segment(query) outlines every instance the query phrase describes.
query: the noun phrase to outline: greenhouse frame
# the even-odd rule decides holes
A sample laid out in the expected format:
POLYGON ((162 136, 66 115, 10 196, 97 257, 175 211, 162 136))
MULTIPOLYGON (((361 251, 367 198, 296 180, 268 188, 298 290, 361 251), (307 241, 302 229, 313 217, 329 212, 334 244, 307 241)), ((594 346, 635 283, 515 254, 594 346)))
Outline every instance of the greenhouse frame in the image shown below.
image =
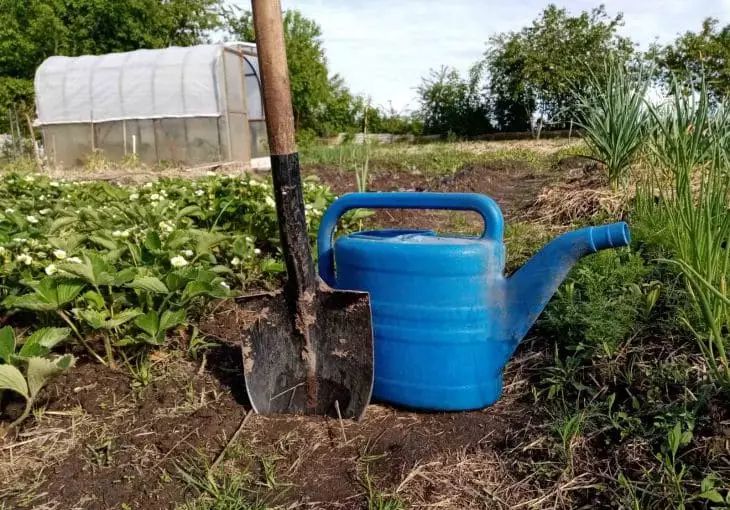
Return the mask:
POLYGON ((41 128, 46 156, 52 164, 67 167, 83 165, 93 154, 100 153, 106 160, 119 161, 132 157, 145 164, 169 163, 194 166, 222 163, 239 163, 250 166, 268 157, 260 78, 255 45, 247 43, 230 43, 136 51, 95 56, 66 57, 54 56, 44 61, 37 70, 35 77, 37 124, 41 128))

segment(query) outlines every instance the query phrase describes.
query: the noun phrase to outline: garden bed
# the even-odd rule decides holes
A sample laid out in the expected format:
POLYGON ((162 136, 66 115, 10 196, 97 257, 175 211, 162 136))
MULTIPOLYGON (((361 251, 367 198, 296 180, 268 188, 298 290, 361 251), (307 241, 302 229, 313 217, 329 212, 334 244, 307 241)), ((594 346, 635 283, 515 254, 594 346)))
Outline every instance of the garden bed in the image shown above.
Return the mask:
MULTIPOLYGON (((204 198, 203 215, 183 215, 173 227, 226 234, 202 258, 197 254, 199 238, 170 249, 165 236, 147 274, 166 284, 169 274, 189 269, 170 265, 175 255, 214 274, 206 281, 210 295, 185 307, 189 325, 170 328, 166 340, 133 348, 128 365, 117 352, 118 369, 106 368, 73 342, 66 350, 78 357, 76 366, 49 383, 34 403, 34 412, 19 429, 0 440, 0 477, 7 481, 0 490, 5 508, 239 510, 268 508, 367 509, 434 508, 558 508, 631 506, 631 502, 649 500, 659 509, 677 501, 668 470, 686 466, 687 473, 680 485, 693 505, 705 507, 700 483, 710 471, 717 474, 716 488, 724 489, 730 421, 727 404, 715 393, 703 393, 703 365, 689 334, 676 324, 673 292, 665 291, 651 304, 652 281, 678 282, 633 251, 604 255, 581 264, 506 369, 504 397, 493 407, 469 413, 414 413, 374 402, 361 423, 324 418, 264 417, 251 414, 244 390, 237 335, 250 319, 237 313, 230 295, 279 285, 273 209, 247 177, 222 178, 201 176, 199 181, 171 181, 146 188, 121 187, 120 203, 136 192, 146 204, 164 188, 172 205, 143 220, 151 228, 204 198), (680 435, 693 432, 693 448, 679 455, 688 442, 679 436, 672 462, 656 456, 667 455, 678 423, 680 435), (242 232, 254 239, 235 242, 242 232)), ((539 197, 549 188, 605 186, 593 177, 589 161, 570 159, 543 169, 520 157, 466 163, 451 173, 373 170, 370 190, 470 191, 488 194, 501 203, 507 219, 511 269, 565 225, 543 225, 539 197)), ((415 226, 474 233, 482 227, 478 216, 436 212, 380 211, 375 215, 349 219, 348 227, 415 226)), ((354 174, 318 163, 304 169, 338 194, 356 189, 354 174)), ((114 196, 116 186, 91 184, 60 193, 58 210, 71 208, 70 201, 102 192, 114 196)), ((50 260, 19 268, 16 278, 43 278, 53 258, 51 246, 32 249, 48 251, 50 260)), ((4 319, 22 336, 34 328, 33 314, 24 310, 4 319)), ((333 195, 310 181, 307 200, 319 212, 333 195)), ((113 251, 114 231, 131 228, 119 217, 117 225, 104 226, 102 250, 113 251)), ((580 222, 607 221, 609 212, 597 210, 580 222)), ((85 325, 92 346, 104 358, 101 340, 85 325)), ((132 319, 121 338, 144 335, 132 319)), ((5 413, 14 414, 19 403, 5 395, 5 413)), ((130 302, 140 289, 124 287, 124 299, 130 302)), ((149 232, 131 232, 144 247, 149 232)), ((161 310, 159 297, 152 296, 150 309, 161 310)), ((39 191, 28 198, 39 202, 39 191)))

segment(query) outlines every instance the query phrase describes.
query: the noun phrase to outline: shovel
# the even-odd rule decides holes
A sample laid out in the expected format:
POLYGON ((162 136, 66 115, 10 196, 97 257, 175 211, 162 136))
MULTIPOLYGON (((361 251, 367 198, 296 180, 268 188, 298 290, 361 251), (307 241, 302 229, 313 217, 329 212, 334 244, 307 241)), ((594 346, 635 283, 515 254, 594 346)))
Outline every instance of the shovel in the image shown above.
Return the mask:
POLYGON ((308 240, 298 155, 295 148, 293 114, 284 40, 280 0, 253 0, 253 16, 261 75, 276 206, 282 248, 287 274, 287 281, 283 292, 269 297, 259 307, 259 317, 243 341, 243 364, 247 392, 254 410, 259 414, 288 413, 327 415, 358 419, 362 417, 371 396, 373 381, 373 340, 369 297, 367 293, 335 290, 327 286, 317 275, 308 240))

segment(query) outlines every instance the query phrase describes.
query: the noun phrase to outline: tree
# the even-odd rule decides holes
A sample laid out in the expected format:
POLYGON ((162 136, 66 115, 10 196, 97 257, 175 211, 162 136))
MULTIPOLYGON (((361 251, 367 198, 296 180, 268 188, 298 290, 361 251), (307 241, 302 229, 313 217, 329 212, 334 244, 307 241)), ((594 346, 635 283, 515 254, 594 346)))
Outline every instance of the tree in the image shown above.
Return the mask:
MULTIPOLYGON (((321 29, 316 22, 303 16, 298 10, 287 10, 283 15, 285 41, 292 96, 292 102, 297 130, 313 130, 319 135, 325 135, 353 124, 355 112, 352 96, 338 75, 329 76, 325 54, 321 39, 321 29)), ((255 42, 255 35, 251 11, 228 10, 225 15, 228 33, 235 39, 251 42, 255 42)))
POLYGON ((367 113, 369 130, 374 133, 390 133, 398 135, 406 134, 419 135, 423 133, 423 123, 418 113, 398 112, 391 104, 388 108, 380 107, 381 108, 370 107, 367 113))
POLYGON ((518 31, 499 34, 489 40, 485 60, 490 76, 490 90, 494 107, 494 115, 500 129, 527 129, 533 113, 539 114, 541 119, 566 119, 575 99, 575 91, 585 91, 595 59, 615 54, 619 61, 627 61, 633 52, 633 43, 628 39, 617 35, 617 30, 622 24, 622 14, 610 18, 603 6, 572 16, 565 10, 550 4, 532 24, 518 31))
POLYGON ((672 74, 676 74, 682 81, 694 83, 698 86, 703 76, 711 99, 717 100, 728 97, 730 93, 730 24, 720 28, 718 19, 708 18, 703 21, 701 30, 696 33, 689 31, 676 39, 673 43, 662 48, 657 46, 652 49, 662 77, 667 84, 670 80, 672 74))
POLYGON ((469 72, 467 77, 463 78, 456 69, 443 66, 438 70, 431 70, 429 76, 422 78, 422 83, 417 89, 420 105, 419 113, 423 121, 423 127, 424 133, 431 134, 451 133, 462 136, 471 136, 483 133, 491 129, 489 105, 485 94, 483 80, 483 68, 482 64, 476 64, 469 72))
POLYGON ((73 56, 135 50, 141 48, 159 48, 174 45, 190 45, 205 41, 207 32, 219 25, 218 0, 0 0, 0 113, 10 105, 7 101, 32 106, 32 79, 36 69, 45 58, 54 55, 73 56))

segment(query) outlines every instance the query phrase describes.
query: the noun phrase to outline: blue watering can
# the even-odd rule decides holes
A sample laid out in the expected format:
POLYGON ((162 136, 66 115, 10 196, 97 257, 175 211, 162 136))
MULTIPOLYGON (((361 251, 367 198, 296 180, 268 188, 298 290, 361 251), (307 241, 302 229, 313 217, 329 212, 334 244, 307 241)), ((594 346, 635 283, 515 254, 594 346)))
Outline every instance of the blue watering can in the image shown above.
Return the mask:
POLYGON ((375 378, 373 398, 416 409, 452 411, 479 409, 494 403, 500 396, 504 366, 573 265, 582 257, 604 249, 627 246, 631 240, 628 226, 623 222, 571 231, 555 238, 513 275, 505 277, 504 221, 500 208, 492 199, 484 195, 464 193, 394 192, 347 194, 333 202, 323 217, 318 236, 319 274, 326 283, 338 289, 366 291, 370 294, 375 342, 375 378), (478 212, 485 222, 484 231, 480 238, 443 236, 428 230, 391 229, 363 231, 340 237, 333 245, 333 236, 339 217, 349 210, 358 208, 442 209, 478 212))

